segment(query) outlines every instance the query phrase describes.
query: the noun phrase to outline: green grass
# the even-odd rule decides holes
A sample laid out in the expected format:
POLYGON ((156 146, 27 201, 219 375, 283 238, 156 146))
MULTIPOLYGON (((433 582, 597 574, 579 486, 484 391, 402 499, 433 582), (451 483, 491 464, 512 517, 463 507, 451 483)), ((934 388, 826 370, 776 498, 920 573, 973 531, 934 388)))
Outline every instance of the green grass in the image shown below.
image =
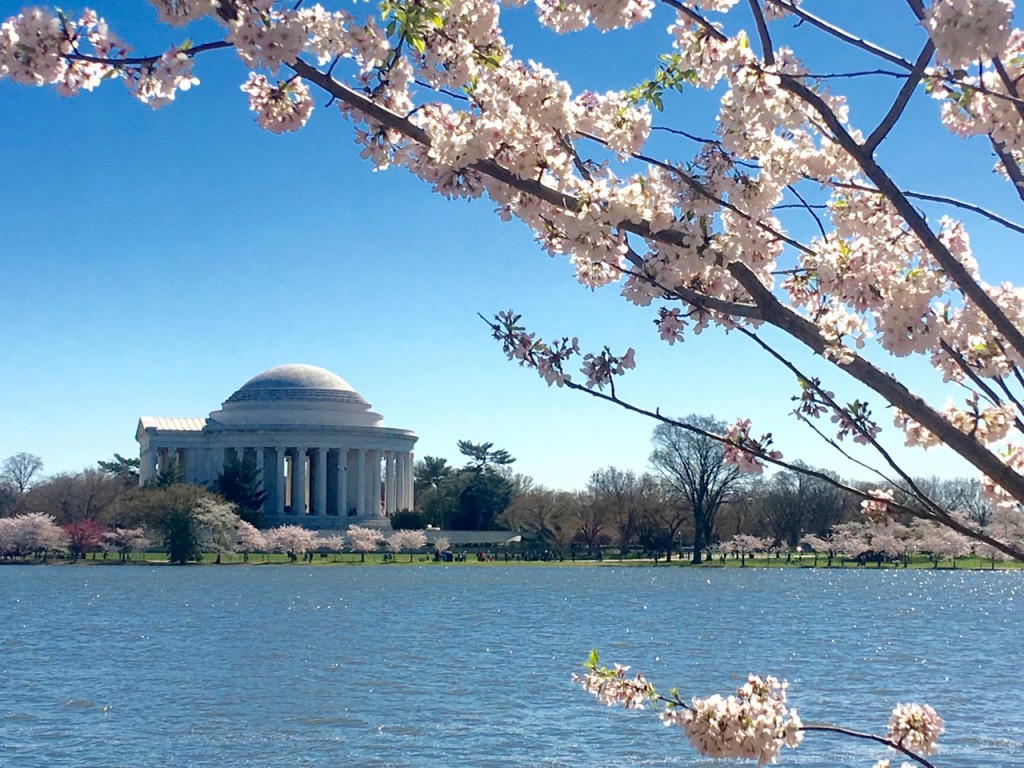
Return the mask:
MULTIPOLYGON (((674 558, 670 561, 639 558, 619 559, 617 555, 607 555, 601 560, 583 558, 545 561, 511 559, 506 562, 502 553, 494 559, 480 562, 471 551, 464 562, 435 562, 431 555, 402 553, 396 556, 389 556, 382 553, 367 553, 364 559, 360 554, 347 552, 338 554, 314 555, 312 562, 300 559, 292 562, 285 553, 251 554, 247 565, 289 565, 311 567, 349 565, 400 566, 404 565, 427 566, 475 567, 512 566, 593 567, 694 567, 710 569, 733 568, 827 568, 827 558, 819 555, 816 567, 813 555, 793 556, 788 563, 785 556, 777 558, 773 555, 748 558, 742 564, 739 559, 730 557, 724 560, 713 558, 697 566, 684 559, 674 558)), ((910 558, 908 565, 891 563, 858 565, 852 561, 834 558, 831 569, 883 570, 888 569, 935 569, 935 563, 928 556, 916 555, 910 558)), ((167 564, 166 554, 158 552, 132 553, 126 565, 156 565, 167 564)), ((975 557, 956 559, 955 570, 991 570, 991 560, 975 557)), ((105 561, 100 555, 93 561, 91 553, 87 559, 76 561, 78 565, 94 566, 123 564, 118 555, 109 555, 105 561)), ((221 554, 221 565, 246 565, 243 554, 221 554)), ((995 570, 1018 570, 1024 567, 1024 563, 995 561, 995 570)), ((215 554, 208 553, 203 556, 202 564, 217 567, 215 554)), ((941 571, 955 568, 951 560, 942 560, 938 566, 941 571)), ((50 557, 46 564, 71 564, 70 560, 50 557)), ((29 560, 28 563, 41 564, 40 560, 29 560)))

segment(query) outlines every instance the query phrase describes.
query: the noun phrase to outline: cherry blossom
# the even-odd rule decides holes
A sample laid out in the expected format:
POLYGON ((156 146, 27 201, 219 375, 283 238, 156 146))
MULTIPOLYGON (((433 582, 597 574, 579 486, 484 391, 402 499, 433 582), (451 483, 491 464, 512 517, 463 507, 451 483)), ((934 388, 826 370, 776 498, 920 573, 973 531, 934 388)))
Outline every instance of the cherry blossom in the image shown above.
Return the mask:
POLYGON ((924 755, 934 754, 937 750, 935 743, 944 730, 943 724, 933 708, 927 705, 909 704, 899 704, 893 709, 888 728, 888 738, 896 744, 924 755))
POLYGON ((297 80, 272 86, 263 75, 250 73, 249 80, 242 86, 242 90, 248 94, 250 109, 257 113, 257 122, 260 127, 275 133, 287 132, 297 130, 305 124, 313 110, 313 103, 308 87, 297 80))

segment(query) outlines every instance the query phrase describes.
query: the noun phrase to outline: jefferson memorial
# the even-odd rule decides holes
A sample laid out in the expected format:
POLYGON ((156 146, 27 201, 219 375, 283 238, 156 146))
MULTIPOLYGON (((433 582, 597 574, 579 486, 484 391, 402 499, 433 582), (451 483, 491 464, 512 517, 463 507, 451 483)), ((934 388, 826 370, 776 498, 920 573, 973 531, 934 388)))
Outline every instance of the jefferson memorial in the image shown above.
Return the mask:
POLYGON ((203 485, 214 483, 227 462, 234 460, 256 463, 266 495, 263 512, 263 527, 292 523, 315 529, 343 528, 352 523, 386 525, 385 518, 395 511, 413 508, 413 447, 418 437, 409 430, 383 427, 381 415, 370 410, 371 405, 342 378, 324 369, 308 365, 284 365, 267 370, 250 379, 206 418, 141 417, 135 437, 140 444, 140 481, 142 485, 177 462, 186 482, 203 485))

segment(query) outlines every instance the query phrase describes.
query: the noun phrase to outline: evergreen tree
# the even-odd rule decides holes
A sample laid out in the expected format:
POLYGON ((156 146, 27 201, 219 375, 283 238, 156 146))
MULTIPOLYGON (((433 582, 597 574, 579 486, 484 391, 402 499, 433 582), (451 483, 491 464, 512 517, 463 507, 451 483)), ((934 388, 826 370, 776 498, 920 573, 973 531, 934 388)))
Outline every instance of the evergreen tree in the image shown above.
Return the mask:
POLYGON ((261 472, 254 462, 233 459, 227 463, 218 475, 214 488, 224 499, 235 505, 239 517, 255 527, 259 527, 262 508, 268 495, 261 489, 261 472))

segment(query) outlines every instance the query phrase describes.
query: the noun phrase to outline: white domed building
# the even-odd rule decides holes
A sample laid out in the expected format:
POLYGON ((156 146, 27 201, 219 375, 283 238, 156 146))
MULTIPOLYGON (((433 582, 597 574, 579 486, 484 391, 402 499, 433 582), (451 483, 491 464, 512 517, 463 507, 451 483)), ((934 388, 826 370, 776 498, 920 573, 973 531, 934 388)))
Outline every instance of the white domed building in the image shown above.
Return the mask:
POLYGON ((366 525, 381 522, 394 511, 413 508, 413 447, 418 437, 409 430, 384 427, 381 415, 370 410, 370 404, 342 378, 322 368, 308 365, 286 365, 269 369, 249 380, 206 418, 141 417, 135 437, 140 444, 140 482, 144 484, 177 461, 186 482, 206 485, 214 482, 226 463, 234 460, 254 462, 259 470, 267 497, 263 512, 263 525, 297 524, 316 529, 341 528, 353 523, 366 525))

